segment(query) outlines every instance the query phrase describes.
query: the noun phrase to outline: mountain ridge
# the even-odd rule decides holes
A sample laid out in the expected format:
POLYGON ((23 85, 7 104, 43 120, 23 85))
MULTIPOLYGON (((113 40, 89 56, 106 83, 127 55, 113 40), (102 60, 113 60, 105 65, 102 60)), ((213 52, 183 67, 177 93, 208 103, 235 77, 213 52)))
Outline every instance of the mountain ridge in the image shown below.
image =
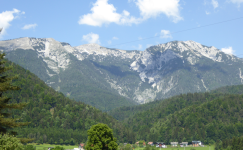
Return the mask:
MULTIPOLYGON (((97 44, 87 44, 74 47, 67 43, 63 42, 58 42, 51 38, 42 39, 36 38, 26 38, 28 37, 6 41, 0 41, 0 47, 7 55, 10 60, 20 64, 24 60, 21 65, 27 69, 30 64, 35 62, 24 56, 33 52, 33 59, 38 59, 42 73, 38 73, 35 69, 30 70, 42 79, 50 86, 57 90, 74 99, 84 101, 84 99, 80 99, 80 94, 72 92, 70 87, 64 86, 62 82, 65 80, 75 83, 82 79, 75 78, 71 78, 72 75, 66 71, 78 73, 78 77, 92 81, 92 85, 101 84, 101 87, 115 94, 140 104, 146 103, 158 99, 162 99, 183 93, 194 92, 205 92, 222 86, 243 84, 243 76, 241 72, 243 60, 233 55, 229 55, 214 47, 205 46, 199 43, 192 41, 174 41, 149 47, 144 51, 129 51, 112 48, 103 47, 97 44), (88 69, 90 74, 83 72, 88 69), (76 67, 71 67, 74 62, 76 67), (18 56, 12 56, 18 52, 18 56)), ((82 84, 80 83, 76 85, 78 89, 82 84)), ((82 96, 84 94, 80 92, 82 96)))

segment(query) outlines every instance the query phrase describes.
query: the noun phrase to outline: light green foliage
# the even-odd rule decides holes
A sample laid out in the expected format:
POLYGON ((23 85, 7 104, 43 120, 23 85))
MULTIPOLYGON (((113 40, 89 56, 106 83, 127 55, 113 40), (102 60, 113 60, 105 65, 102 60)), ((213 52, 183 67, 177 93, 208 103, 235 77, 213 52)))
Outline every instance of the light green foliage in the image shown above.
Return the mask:
POLYGON ((143 143, 146 142, 142 140, 140 141, 139 142, 139 146, 142 147, 143 147, 143 143))
POLYGON ((126 144, 125 148, 123 149, 126 150, 132 150, 132 145, 130 144, 126 144))
POLYGON ((38 144, 40 145, 33 144, 35 145, 30 144, 25 146, 31 146, 35 148, 34 150, 48 150, 49 146, 50 147, 54 148, 58 146, 61 147, 63 147, 65 149, 71 149, 78 148, 78 145, 71 146, 69 145, 58 145, 54 144, 56 145, 52 144, 53 145, 49 144, 38 144))
POLYGON ((107 125, 100 123, 96 125, 94 125, 91 127, 92 128, 88 130, 88 139, 87 146, 85 148, 88 150, 117 150, 118 146, 118 144, 116 142, 116 138, 113 137, 112 129, 110 129, 107 125))
POLYGON ((22 150, 22 146, 23 146, 19 139, 13 136, 14 135, 3 134, 5 135, 0 134, 0 150, 22 150))
POLYGON ((36 147, 32 145, 25 145, 24 147, 23 145, 23 150, 36 150, 36 147))
POLYGON ((51 149, 52 150, 65 150, 63 147, 57 146, 56 147, 51 149))

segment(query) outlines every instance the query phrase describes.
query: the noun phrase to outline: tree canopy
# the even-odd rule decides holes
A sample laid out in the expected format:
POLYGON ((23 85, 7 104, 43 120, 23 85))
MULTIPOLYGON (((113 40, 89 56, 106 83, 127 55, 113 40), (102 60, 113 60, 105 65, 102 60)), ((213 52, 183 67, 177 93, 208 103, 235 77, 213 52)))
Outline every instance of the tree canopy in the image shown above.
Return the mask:
POLYGON ((93 125, 88 131, 88 142, 86 147, 84 147, 88 150, 116 150, 118 148, 118 144, 116 142, 116 138, 113 137, 112 129, 110 129, 106 124, 98 123, 100 124, 93 125))

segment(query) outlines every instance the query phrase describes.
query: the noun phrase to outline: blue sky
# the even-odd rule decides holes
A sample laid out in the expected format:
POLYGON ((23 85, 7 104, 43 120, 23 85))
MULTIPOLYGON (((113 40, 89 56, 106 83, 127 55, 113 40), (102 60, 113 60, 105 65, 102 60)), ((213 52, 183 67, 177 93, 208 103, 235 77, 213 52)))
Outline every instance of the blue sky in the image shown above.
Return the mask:
POLYGON ((243 58, 243 54, 243 39, 243 18, 236 20, 188 31, 176 33, 175 32, 198 27, 219 22, 233 19, 243 17, 243 0, 78 0, 67 1, 61 0, 44 0, 40 1, 26 0, 6 0, 1 2, 0 13, 0 28, 3 27, 2 33, 0 36, 0 40, 7 40, 22 37, 53 38, 58 41, 62 42, 66 42, 74 46, 90 43, 96 43, 104 47, 117 48, 127 50, 144 50, 149 46, 176 40, 181 41, 193 40, 207 46, 213 46, 226 52, 234 54, 243 58), (148 37, 155 37, 147 40, 140 40, 148 37), (137 41, 135 42, 127 43, 131 41, 137 41))

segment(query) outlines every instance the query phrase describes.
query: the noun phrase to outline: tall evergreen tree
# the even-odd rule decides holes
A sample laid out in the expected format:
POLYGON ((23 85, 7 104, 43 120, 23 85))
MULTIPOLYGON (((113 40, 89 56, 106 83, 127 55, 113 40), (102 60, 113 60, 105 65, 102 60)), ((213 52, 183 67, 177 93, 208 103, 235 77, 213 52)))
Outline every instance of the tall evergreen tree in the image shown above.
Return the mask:
MULTIPOLYGON (((26 103, 11 103, 9 102, 11 98, 4 95, 5 92, 16 90, 19 90, 20 88, 16 86, 12 85, 12 80, 17 78, 17 76, 11 76, 13 77, 8 76, 7 71, 11 70, 12 66, 6 66, 6 60, 4 60, 5 53, 0 53, 0 134, 6 134, 8 130, 9 130, 16 127, 24 126, 30 124, 27 122, 18 122, 19 119, 10 117, 11 113, 10 115, 9 110, 14 109, 21 109, 26 106, 26 103)), ((12 134, 16 134, 15 132, 11 132, 12 134)))

